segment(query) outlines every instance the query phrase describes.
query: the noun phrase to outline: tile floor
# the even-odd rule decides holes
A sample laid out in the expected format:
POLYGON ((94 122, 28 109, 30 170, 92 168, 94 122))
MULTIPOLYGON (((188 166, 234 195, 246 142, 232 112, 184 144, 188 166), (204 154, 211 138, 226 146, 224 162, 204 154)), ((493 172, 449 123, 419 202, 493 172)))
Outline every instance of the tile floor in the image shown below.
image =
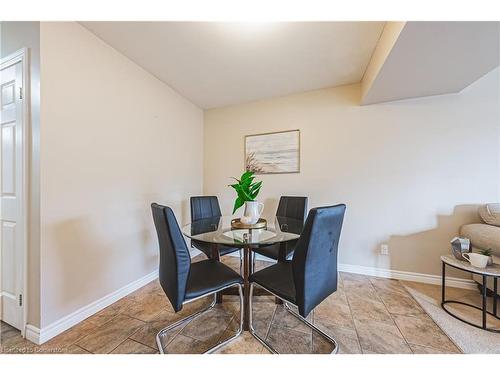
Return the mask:
MULTIPOLYGON (((315 324, 336 338, 340 345, 340 353, 460 353, 459 349, 433 321, 410 295, 399 281, 345 273, 341 273, 338 291, 329 297, 308 316, 315 324)), ((154 281, 108 307, 39 347, 21 338, 18 331, 2 322, 0 336, 1 350, 5 353, 157 353, 155 337, 158 330, 209 303, 208 299, 197 301, 187 305, 178 315, 174 313, 158 282, 154 281)), ((267 338, 281 353, 326 353, 332 350, 329 344, 289 314, 269 296, 255 297, 254 316, 256 330, 267 338)), ((236 296, 225 296, 223 304, 217 306, 215 310, 180 328, 165 338, 163 345, 169 353, 201 353, 216 342, 232 335, 238 327, 239 303, 236 296)), ((240 353, 267 354, 267 350, 246 331, 239 337, 216 353, 240 353)), ((224 257, 224 262, 237 270, 239 265, 236 258, 224 257)), ((266 267, 269 263, 257 262, 257 268, 266 267)))

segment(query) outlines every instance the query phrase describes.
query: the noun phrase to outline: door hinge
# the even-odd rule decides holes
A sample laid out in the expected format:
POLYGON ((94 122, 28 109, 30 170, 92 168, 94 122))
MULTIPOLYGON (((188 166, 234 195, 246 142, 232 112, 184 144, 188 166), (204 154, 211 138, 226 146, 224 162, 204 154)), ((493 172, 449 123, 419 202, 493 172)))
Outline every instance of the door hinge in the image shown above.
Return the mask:
POLYGON ((21 99, 22 101, 23 97, 23 89, 21 86, 19 89, 19 99, 21 99))
POLYGON ((19 294, 19 306, 22 307, 23 305, 23 298, 22 294, 19 294))

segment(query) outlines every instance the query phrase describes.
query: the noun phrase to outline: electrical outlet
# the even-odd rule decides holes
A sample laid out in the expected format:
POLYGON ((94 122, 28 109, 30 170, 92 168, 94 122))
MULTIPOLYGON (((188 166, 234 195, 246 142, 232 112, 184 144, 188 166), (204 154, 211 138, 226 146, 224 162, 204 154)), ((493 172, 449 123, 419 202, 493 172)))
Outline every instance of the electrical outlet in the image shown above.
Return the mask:
POLYGON ((383 255, 389 255, 389 246, 386 244, 382 244, 380 248, 380 254, 383 255))

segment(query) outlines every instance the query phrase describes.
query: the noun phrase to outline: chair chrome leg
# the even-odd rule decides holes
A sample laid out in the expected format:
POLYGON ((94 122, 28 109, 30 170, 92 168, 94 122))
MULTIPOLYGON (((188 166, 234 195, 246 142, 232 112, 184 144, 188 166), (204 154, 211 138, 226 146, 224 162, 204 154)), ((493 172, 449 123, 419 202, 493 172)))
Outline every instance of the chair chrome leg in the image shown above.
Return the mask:
POLYGON ((160 330, 156 336, 156 341, 160 354, 165 354, 161 341, 161 337, 167 333, 171 330, 188 321, 194 320, 198 316, 202 314, 211 310, 215 306, 216 302, 216 293, 228 288, 232 287, 236 285, 238 287, 240 303, 240 325, 238 330, 235 335, 223 341, 212 347, 202 354, 208 354, 213 352, 230 342, 236 338, 240 335, 243 329, 243 290, 241 284, 237 283, 220 289, 216 291, 196 298, 185 302, 185 303, 189 303, 212 294, 213 294, 214 298, 212 302, 209 306, 186 317, 160 330))
POLYGON ((335 339, 326 333, 325 332, 308 321, 299 314, 294 311, 289 305, 287 301, 284 301, 284 306, 286 310, 298 319, 316 332, 322 336, 328 341, 334 345, 335 347, 331 354, 337 354, 339 349, 338 343, 337 343, 335 339))
MULTIPOLYGON (((335 339, 327 334, 323 331, 309 322, 304 318, 298 314, 289 306, 290 302, 285 300, 258 284, 257 285, 282 300, 284 305, 285 309, 294 316, 313 330, 318 333, 322 336, 329 342, 335 346, 331 354, 337 354, 338 352, 339 346, 335 339)), ((263 338, 258 335, 253 327, 253 321, 252 302, 254 283, 251 283, 250 288, 249 299, 250 315, 249 319, 250 327, 250 333, 260 342, 272 353, 277 354, 281 354, 268 343, 263 338)))
POLYGON ((249 302, 249 323, 250 333, 273 354, 280 354, 271 346, 262 338, 257 334, 253 326, 253 295, 254 283, 250 283, 249 302))

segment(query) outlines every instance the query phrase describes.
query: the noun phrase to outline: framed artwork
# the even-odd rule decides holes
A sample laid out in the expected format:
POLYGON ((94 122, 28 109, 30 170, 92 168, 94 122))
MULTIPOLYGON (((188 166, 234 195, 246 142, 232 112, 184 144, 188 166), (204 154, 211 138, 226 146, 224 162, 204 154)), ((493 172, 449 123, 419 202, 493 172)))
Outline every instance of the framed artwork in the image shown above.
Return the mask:
POLYGON ((246 170, 252 171, 256 174, 269 174, 296 173, 300 173, 300 130, 285 131, 251 135, 245 136, 245 166, 246 170))

